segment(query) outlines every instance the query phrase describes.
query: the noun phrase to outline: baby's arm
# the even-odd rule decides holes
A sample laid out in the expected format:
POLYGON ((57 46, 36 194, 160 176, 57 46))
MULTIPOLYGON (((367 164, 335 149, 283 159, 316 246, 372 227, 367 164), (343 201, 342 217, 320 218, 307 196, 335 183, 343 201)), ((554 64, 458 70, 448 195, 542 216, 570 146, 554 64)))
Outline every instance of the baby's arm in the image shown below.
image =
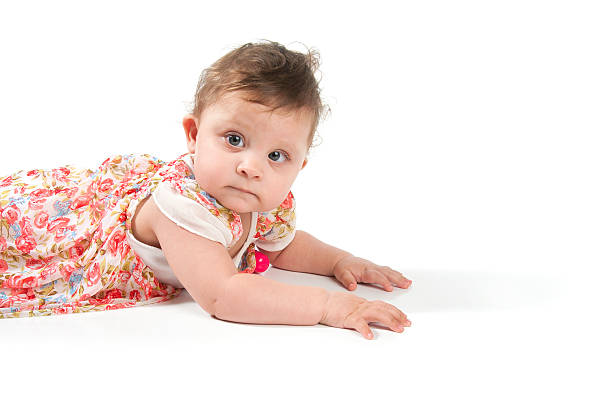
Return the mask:
POLYGON ((152 205, 151 225, 169 264, 176 276, 198 304, 210 314, 220 319, 250 323, 303 325, 316 325, 322 320, 329 293, 323 288, 290 285, 274 281, 255 274, 238 273, 226 249, 219 243, 191 233, 172 222, 160 212, 156 205, 152 205))
POLYGON ((259 249, 262 253, 266 254, 271 264, 278 268, 287 270, 304 272, 327 276, 333 276, 333 269, 337 262, 344 257, 350 256, 350 253, 327 244, 317 239, 304 231, 298 230, 290 244, 286 248, 281 251, 271 252, 259 249))
POLYGON ((328 276, 335 276, 348 290, 355 290, 357 282, 380 284, 386 291, 392 291, 392 283, 401 288, 408 288, 412 282, 400 273, 388 267, 377 265, 367 260, 353 256, 345 251, 324 243, 304 231, 297 231, 295 236, 291 243, 282 251, 270 252, 259 249, 267 255, 271 263, 277 268, 328 276))
POLYGON ((372 339, 373 335, 368 325, 369 322, 379 322, 401 333, 410 323, 402 312, 390 304, 379 301, 371 301, 346 293, 331 293, 322 288, 284 284, 258 275, 238 273, 227 251, 221 244, 193 234, 181 228, 164 216, 159 210, 156 205, 152 205, 151 228, 157 237, 168 263, 179 280, 200 306, 210 314, 220 319, 239 322, 268 324, 315 325, 319 323, 335 327, 355 329, 368 339, 372 339))

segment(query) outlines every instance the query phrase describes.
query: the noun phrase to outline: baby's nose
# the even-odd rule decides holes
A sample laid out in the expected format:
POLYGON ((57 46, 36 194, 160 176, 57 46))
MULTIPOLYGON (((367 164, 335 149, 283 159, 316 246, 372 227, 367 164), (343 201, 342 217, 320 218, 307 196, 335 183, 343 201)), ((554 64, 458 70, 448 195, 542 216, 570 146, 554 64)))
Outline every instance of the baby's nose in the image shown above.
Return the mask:
POLYGON ((261 178, 262 172, 260 168, 254 160, 244 160, 240 162, 237 168, 237 172, 241 175, 245 176, 248 178, 261 178))

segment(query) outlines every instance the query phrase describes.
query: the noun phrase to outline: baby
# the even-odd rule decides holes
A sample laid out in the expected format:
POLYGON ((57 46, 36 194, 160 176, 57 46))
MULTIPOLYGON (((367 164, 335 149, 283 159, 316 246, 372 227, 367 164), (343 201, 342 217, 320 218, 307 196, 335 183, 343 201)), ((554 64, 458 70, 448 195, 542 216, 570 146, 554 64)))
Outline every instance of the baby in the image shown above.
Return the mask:
POLYGON ((368 323, 378 322, 400 333, 410 322, 402 311, 385 302, 367 300, 349 293, 331 292, 321 288, 284 284, 261 276, 268 262, 278 268, 335 277, 350 291, 360 282, 378 284, 391 292, 393 285, 407 289, 412 282, 390 267, 383 267, 326 244, 303 231, 295 231, 295 201, 290 189, 300 170, 307 164, 307 155, 323 109, 315 73, 318 68, 317 54, 293 52, 275 42, 247 44, 228 53, 203 72, 196 91, 194 109, 183 120, 188 152, 168 164, 147 154, 109 157, 95 172, 67 166, 51 170, 22 171, 0 179, 0 317, 43 315, 129 307, 168 300, 185 288, 202 308, 218 319, 248 323, 304 325, 323 324, 334 327, 354 329, 370 340, 374 337, 368 323))

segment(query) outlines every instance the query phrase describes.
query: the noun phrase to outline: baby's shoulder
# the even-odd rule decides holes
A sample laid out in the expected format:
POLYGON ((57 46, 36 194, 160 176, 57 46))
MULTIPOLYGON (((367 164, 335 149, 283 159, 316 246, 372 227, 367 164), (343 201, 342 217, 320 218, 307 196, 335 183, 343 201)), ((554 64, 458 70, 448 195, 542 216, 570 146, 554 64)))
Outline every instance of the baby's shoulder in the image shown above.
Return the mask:
POLYGON ((159 240, 154 232, 155 222, 159 217, 154 202, 149 195, 140 202, 137 207, 131 220, 130 228, 131 232, 137 240, 151 246, 161 248, 159 240))
POLYGON ((194 233, 222 243, 226 247, 232 246, 240 238, 243 230, 240 217, 237 213, 225 207, 198 185, 192 171, 193 167, 188 155, 184 155, 169 163, 159 170, 152 181, 156 184, 152 189, 152 195, 154 203, 165 216, 183 228, 194 233))
POLYGON ((270 211, 259 213, 257 221, 255 238, 257 239, 257 246, 268 251, 276 251, 281 250, 289 244, 295 235, 296 229, 296 224, 295 199, 291 190, 284 201, 277 207, 270 211))

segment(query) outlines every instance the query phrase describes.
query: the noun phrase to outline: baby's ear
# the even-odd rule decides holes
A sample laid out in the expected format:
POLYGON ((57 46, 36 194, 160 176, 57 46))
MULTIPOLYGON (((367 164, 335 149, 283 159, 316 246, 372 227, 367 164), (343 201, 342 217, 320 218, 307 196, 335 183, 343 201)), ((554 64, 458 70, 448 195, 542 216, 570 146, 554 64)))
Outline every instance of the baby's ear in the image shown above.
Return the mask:
POLYGON ((195 153, 195 149, 198 130, 198 120, 193 114, 189 114, 184 117, 182 122, 183 126, 186 136, 187 148, 190 153, 195 153))

